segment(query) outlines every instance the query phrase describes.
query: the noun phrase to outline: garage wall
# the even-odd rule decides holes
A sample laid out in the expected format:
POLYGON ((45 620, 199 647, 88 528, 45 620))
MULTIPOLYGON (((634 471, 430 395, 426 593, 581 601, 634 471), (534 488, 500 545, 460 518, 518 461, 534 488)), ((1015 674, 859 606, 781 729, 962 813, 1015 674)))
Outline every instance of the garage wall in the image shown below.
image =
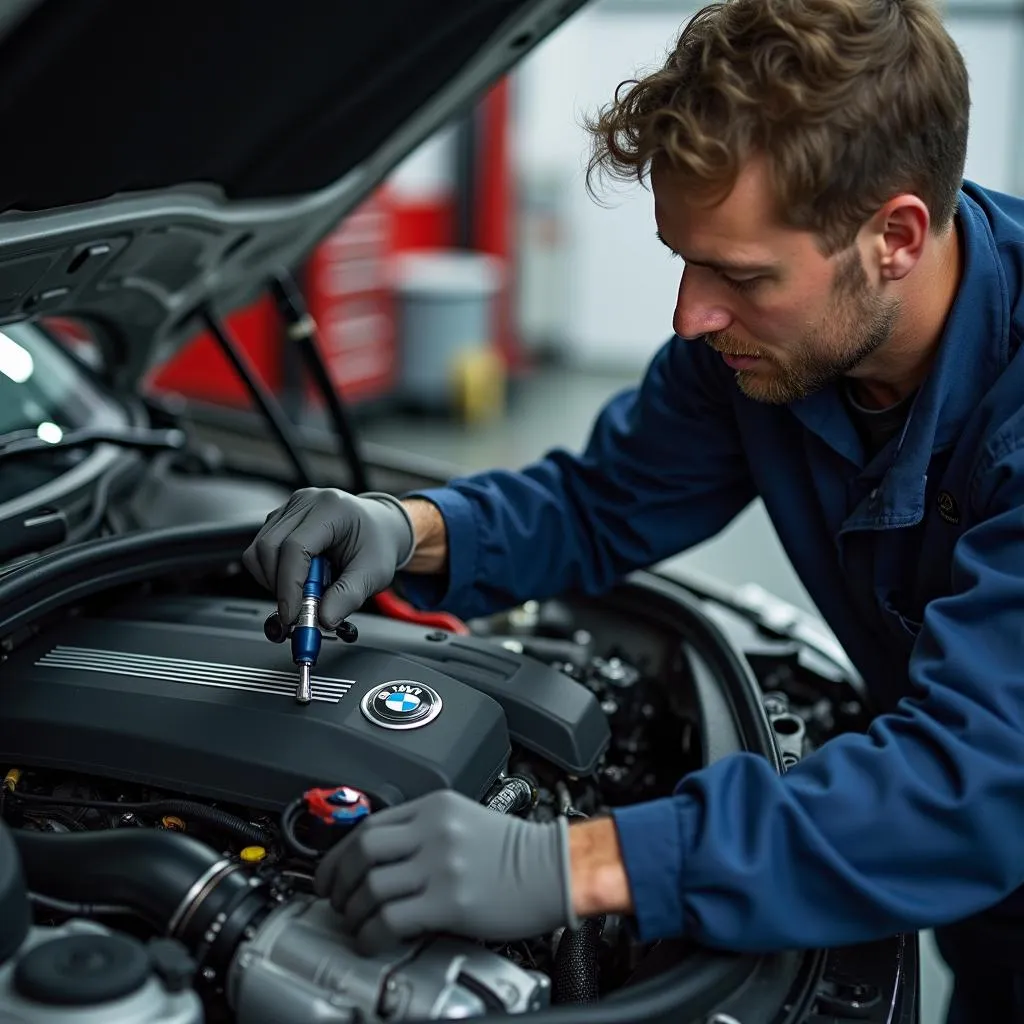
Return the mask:
MULTIPOLYGON (((558 252, 523 252, 522 306, 527 333, 554 335, 573 364, 638 371, 669 332, 679 268, 656 243, 650 195, 637 187, 604 196, 606 207, 595 204, 583 188, 588 139, 580 126, 580 116, 609 101, 621 79, 655 67, 699 5, 661 0, 603 0, 576 16, 532 55, 516 76, 516 148, 521 195, 525 210, 556 211, 560 244, 558 252)), ((950 31, 962 49, 972 78, 973 110, 967 176, 992 188, 1024 193, 1024 3, 1019 0, 951 0, 945 4, 950 31)))

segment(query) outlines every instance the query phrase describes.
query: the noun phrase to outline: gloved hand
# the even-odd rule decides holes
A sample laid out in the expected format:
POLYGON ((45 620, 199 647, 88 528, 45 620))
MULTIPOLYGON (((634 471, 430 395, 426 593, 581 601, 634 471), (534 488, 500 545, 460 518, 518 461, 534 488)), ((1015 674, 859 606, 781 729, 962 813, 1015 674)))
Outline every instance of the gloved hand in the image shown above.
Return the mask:
POLYGON ((437 791, 408 803, 374 813, 325 854, 315 873, 315 893, 330 899, 361 955, 370 956, 426 933, 441 932, 487 941, 506 941, 537 936, 564 925, 579 927, 572 906, 567 827, 564 817, 552 823, 531 823, 490 809, 452 791, 437 791))
POLYGON ((299 614, 303 588, 312 556, 326 555, 332 566, 333 583, 325 591, 319 605, 319 619, 324 628, 332 630, 371 597, 389 586, 398 570, 411 558, 415 535, 410 518, 400 502, 388 494, 373 492, 356 496, 334 489, 306 488, 296 491, 286 504, 270 513, 251 545, 243 554, 243 564, 258 582, 277 595, 279 612, 284 622, 293 623, 299 614))

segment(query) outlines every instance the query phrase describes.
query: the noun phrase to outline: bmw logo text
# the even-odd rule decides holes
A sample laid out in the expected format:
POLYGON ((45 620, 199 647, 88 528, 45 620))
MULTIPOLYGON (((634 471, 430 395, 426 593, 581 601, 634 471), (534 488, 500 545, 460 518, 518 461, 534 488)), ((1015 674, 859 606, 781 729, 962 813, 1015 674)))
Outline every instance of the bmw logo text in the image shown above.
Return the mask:
POLYGON ((360 706, 363 714, 371 722, 379 727, 397 730, 405 730, 419 728, 430 723, 439 715, 442 709, 442 699, 436 691, 427 685, 409 680, 396 680, 375 686, 363 696, 360 706))

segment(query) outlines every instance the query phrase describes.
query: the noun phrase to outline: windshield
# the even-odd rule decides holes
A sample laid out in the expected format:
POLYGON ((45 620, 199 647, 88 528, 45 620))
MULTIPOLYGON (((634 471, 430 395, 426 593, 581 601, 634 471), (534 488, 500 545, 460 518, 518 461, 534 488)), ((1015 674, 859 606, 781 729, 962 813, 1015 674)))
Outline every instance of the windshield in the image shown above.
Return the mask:
MULTIPOLYGON (((48 336, 30 323, 6 325, 0 331, 0 444, 17 437, 38 436, 46 440, 58 440, 68 430, 86 427, 124 424, 126 415, 111 399, 102 394, 77 364, 48 336)), ((0 502, 7 502, 51 481, 90 455, 86 450, 59 450, 0 467, 0 502)))

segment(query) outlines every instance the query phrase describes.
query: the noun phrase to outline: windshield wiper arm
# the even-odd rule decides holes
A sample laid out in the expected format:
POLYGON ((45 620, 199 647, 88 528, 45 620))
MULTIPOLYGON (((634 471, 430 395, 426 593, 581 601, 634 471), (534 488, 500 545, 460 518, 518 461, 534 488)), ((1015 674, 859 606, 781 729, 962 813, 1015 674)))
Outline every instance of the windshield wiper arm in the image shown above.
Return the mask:
POLYGON ((187 439, 184 431, 173 429, 160 429, 113 427, 98 427, 68 431, 60 439, 50 442, 36 436, 25 437, 22 431, 14 432, 5 443, 4 435, 0 435, 0 461, 58 449, 76 448, 105 443, 141 450, 155 451, 168 450, 176 451, 184 449, 187 439))

